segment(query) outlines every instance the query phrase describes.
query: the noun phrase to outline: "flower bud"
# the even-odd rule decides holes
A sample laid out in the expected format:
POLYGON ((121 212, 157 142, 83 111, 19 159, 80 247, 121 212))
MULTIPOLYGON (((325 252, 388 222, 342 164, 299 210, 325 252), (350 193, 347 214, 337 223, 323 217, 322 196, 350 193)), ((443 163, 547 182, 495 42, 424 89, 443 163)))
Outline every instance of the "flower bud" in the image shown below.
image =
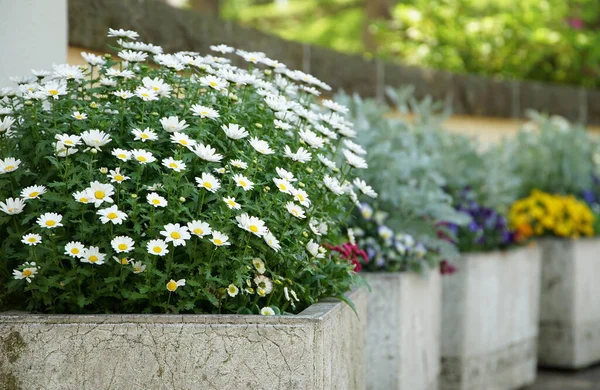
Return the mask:
POLYGON ((263 125, 259 123, 255 123, 255 126, 258 128, 263 128, 263 125))
POLYGON ((274 280, 274 284, 275 283, 279 285, 282 285, 282 282, 279 280, 274 280))
POLYGON ((336 174, 337 173, 339 172, 339 168, 335 167, 334 166, 333 170, 336 174))
POLYGON ((271 75, 272 73, 273 72, 269 69, 265 69, 264 72, 265 75, 271 75))
POLYGON ((90 148, 90 153, 94 154, 94 155, 98 153, 98 150, 94 148, 92 148, 91 150, 90 148))
POLYGON ((90 105, 90 107, 94 109, 97 108, 98 108, 98 104, 95 102, 91 102, 90 105))
POLYGON ((302 234, 305 238, 308 238, 308 233, 305 231, 303 231, 302 234))
POLYGON ((305 188, 305 184, 301 182, 298 182, 298 186, 302 188, 305 188))
POLYGON ((264 192, 268 192, 270 191, 270 187, 268 186, 264 186, 263 189, 264 192))
POLYGON ((131 198, 135 199, 139 196, 137 194, 133 193, 132 195, 131 193, 131 198))
POLYGON ((151 115, 154 116, 158 117, 160 114, 157 112, 152 112, 151 115))
POLYGON ((179 200, 182 204, 183 203, 187 200, 183 197, 180 197, 179 200))
POLYGON ((308 167, 305 169, 307 173, 311 174, 313 173, 313 169, 309 167, 308 167))
POLYGON ((29 106, 33 105, 33 102, 30 100, 26 100, 24 104, 27 106, 29 106))
POLYGON ((105 174, 109 173, 108 172, 108 168, 104 167, 102 167, 99 169, 100 173, 105 174))
POLYGON ((108 60, 112 58, 112 55, 108 53, 105 53, 103 57, 106 59, 108 59, 108 60))

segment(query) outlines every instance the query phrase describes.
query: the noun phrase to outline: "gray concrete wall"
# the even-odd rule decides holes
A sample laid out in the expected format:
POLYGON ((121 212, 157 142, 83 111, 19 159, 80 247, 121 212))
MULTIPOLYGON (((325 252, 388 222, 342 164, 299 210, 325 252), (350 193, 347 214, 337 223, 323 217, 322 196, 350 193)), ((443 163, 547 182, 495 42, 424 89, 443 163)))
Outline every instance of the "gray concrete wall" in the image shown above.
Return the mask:
POLYGON ((515 389, 534 382, 536 370, 536 341, 538 333, 540 282, 540 255, 536 246, 485 253, 465 254, 456 263, 457 273, 443 277, 442 342, 442 359, 441 390, 504 390, 515 389))
POLYGON ((69 41, 71 45, 91 49, 105 51, 109 40, 105 37, 109 27, 116 28, 134 29, 140 33, 141 40, 161 45, 168 51, 191 50, 208 53, 209 44, 224 43, 241 49, 262 51, 292 68, 308 72, 339 89, 367 96, 384 98, 384 86, 400 87, 414 85, 416 98, 428 96, 445 101, 451 106, 456 114, 512 118, 523 118, 526 108, 563 116, 570 120, 593 124, 600 124, 600 91, 571 86, 565 86, 534 82, 503 80, 472 75, 465 75, 401 65, 397 63, 366 59, 359 55, 342 54, 322 47, 283 40, 278 37, 217 19, 174 8, 158 0, 69 0, 69 41))
POLYGON ((378 390, 437 390, 440 365, 440 326, 441 304, 441 285, 440 274, 436 269, 424 276, 408 273, 363 273, 373 291, 369 295, 367 337, 366 349, 367 389, 378 390))
POLYGON ((539 361, 542 366, 565 368, 582 368, 600 362, 600 284, 597 273, 600 269, 600 238, 575 240, 561 239, 546 239, 541 242, 542 254, 542 290, 540 312, 540 334, 538 352, 539 361))
POLYGON ((350 295, 357 308, 358 316, 344 303, 337 301, 322 301, 296 316, 183 315, 42 315, 0 313, 0 384, 0 388, 12 390, 45 389, 49 390, 90 389, 287 389, 364 390, 364 325, 366 321, 366 290, 360 290, 350 295))

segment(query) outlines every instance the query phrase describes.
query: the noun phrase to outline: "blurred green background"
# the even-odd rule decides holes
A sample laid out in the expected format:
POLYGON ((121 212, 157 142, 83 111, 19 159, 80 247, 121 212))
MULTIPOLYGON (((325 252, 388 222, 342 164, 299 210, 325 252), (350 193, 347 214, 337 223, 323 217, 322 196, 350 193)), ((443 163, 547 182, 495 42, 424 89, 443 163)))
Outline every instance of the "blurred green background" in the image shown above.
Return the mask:
POLYGON ((185 6, 275 34, 287 39, 325 46, 343 52, 356 53, 417 66, 449 70, 454 72, 496 76, 506 78, 544 81, 593 87, 600 86, 600 1, 596 0, 343 0, 189 0, 185 6))

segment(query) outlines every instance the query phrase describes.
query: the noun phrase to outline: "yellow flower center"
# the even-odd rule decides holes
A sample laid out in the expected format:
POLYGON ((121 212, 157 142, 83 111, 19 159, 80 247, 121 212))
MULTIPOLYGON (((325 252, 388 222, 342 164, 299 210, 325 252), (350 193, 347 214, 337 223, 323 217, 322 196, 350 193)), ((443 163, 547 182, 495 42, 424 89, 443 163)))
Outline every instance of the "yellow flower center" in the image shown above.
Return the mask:
POLYGON ((58 95, 59 91, 55 89, 52 89, 48 90, 48 93, 54 96, 57 95, 58 95))
POLYGON ((105 192, 99 190, 95 192, 94 195, 96 199, 103 199, 105 196, 105 192))
POLYGON ((236 203, 234 201, 230 200, 226 202, 230 205, 228 206, 235 207, 236 205, 236 203))
POLYGON ((239 184, 241 185, 239 186, 246 187, 247 185, 247 183, 245 181, 241 180, 240 180, 239 184))
POLYGON ((159 253, 162 252, 162 248, 159 246, 155 246, 153 249, 153 250, 155 253, 159 253))
POLYGON ((28 240, 28 242, 33 243, 34 243, 38 240, 34 237, 30 237, 28 240))
POLYGON ((73 145, 73 141, 69 140, 65 140, 64 143, 66 145, 73 145))
POLYGON ((149 137, 149 135, 145 133, 142 133, 141 136, 142 139, 148 139, 149 137))
POLYGON ((122 159, 126 159, 128 157, 124 154, 118 154, 118 158, 122 159))
POLYGON ((27 269, 23 270, 22 274, 24 277, 28 277, 32 275, 32 271, 30 269, 27 269))
POLYGON ((188 142, 186 140, 182 139, 179 140, 180 144, 187 146, 188 144, 188 142))
POLYGON ((79 201, 83 203, 87 203, 88 202, 88 198, 82 197, 83 198, 79 198, 79 201))
POLYGON ((97 256, 93 255, 91 256, 90 256, 88 260, 92 263, 94 263, 98 261, 99 260, 97 256))
POLYGON ((171 238, 175 239, 179 239, 181 238, 181 234, 178 232, 172 232, 170 235, 171 238))
POLYGON ((121 97, 124 99, 127 98, 127 94, 123 93, 122 95, 121 93, 121 97))
POLYGON ((114 178, 116 181, 120 181, 119 182, 124 180, 124 176, 119 174, 118 174, 114 176, 114 178))
POLYGON ((293 215, 294 214, 296 216, 298 216, 298 211, 296 209, 292 209, 291 211, 293 215))
POLYGON ((33 198, 38 196, 39 194, 39 192, 35 191, 33 193, 32 191, 29 195, 29 197, 33 198))
MULTIPOLYGON (((126 250, 128 247, 128 245, 124 243, 122 243, 118 245, 118 249, 121 250, 126 250)), ((123 261, 122 262, 123 264, 123 261)))
POLYGON ((296 195, 299 201, 304 201, 304 196, 302 194, 298 194, 296 195))
POLYGON ((218 245, 222 245, 223 243, 223 241, 217 238, 213 239, 213 242, 218 245))
POLYGON ((203 186, 208 189, 211 189, 212 188, 212 184, 210 182, 206 181, 204 183, 203 181, 203 186))
MULTIPOLYGON (((123 266, 124 265, 128 264, 128 262, 127 258, 124 258, 120 260, 120 262, 123 266)), ((120 244, 123 245, 125 244, 120 244)))
POLYGON ((230 288, 229 286, 229 291, 231 294, 235 294, 237 292, 237 288, 235 286, 231 286, 230 288))
POLYGON ((138 155, 137 160, 141 162, 145 162, 148 160, 143 156, 139 156, 138 155))
POLYGON ((139 273, 141 272, 141 267, 134 267, 134 272, 139 273))
POLYGON ((46 221, 46 226, 53 226, 57 223, 53 220, 50 220, 46 221))
POLYGON ((169 164, 170 169, 171 168, 175 168, 174 169, 178 167, 179 166, 175 163, 173 162, 169 164))
POLYGON ((216 87, 218 85, 216 81, 210 81, 209 84, 211 87, 216 87))
POLYGON ((155 86, 152 88, 152 89, 157 92, 158 90, 159 92, 159 87, 155 86))
POLYGON ((11 166, 13 165, 9 166, 6 166, 5 169, 6 171, 10 171, 15 169, 15 166, 11 166))
POLYGON ((77 248, 72 248, 70 252, 75 255, 79 254, 80 250, 77 248))
POLYGON ((116 213, 114 212, 110 212, 107 216, 108 218, 112 220, 112 219, 116 219, 118 217, 116 213))
POLYGON ((250 228, 249 226, 250 231, 254 233, 258 232, 259 229, 258 228, 256 225, 250 225, 250 228))
POLYGON ((148 97, 151 95, 148 93, 142 93, 142 96, 144 97, 148 97))
POLYGON ((167 285, 167 289, 172 292, 176 290, 177 288, 178 287, 176 282, 174 281, 169 281, 167 285))
POLYGON ((206 116, 210 113, 207 111, 201 111, 201 115, 206 116))
POLYGON ((151 202, 156 205, 160 204, 160 200, 158 199, 152 199, 152 200, 151 202))
POLYGON ((201 235, 205 232, 202 229, 198 228, 197 228, 193 230, 194 233, 198 235, 201 235))
POLYGON ((279 185, 279 189, 282 191, 287 191, 287 187, 282 183, 280 184, 279 185))

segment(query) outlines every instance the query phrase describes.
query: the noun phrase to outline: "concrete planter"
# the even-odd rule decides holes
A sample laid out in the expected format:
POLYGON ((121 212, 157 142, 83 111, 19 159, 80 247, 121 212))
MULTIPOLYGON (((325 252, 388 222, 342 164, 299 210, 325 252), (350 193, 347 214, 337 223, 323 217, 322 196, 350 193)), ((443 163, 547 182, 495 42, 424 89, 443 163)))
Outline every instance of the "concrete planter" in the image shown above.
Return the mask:
POLYGON ((524 248, 486 253, 466 254, 457 262, 458 273, 443 277, 442 352, 441 390, 498 390, 515 389, 534 382, 536 373, 536 340, 538 333, 540 282, 540 261, 538 247, 533 246, 524 248))
POLYGON ((365 273, 363 274, 373 290, 369 296, 366 357, 367 377, 367 389, 406 390, 437 390, 438 386, 440 347, 441 284, 439 271, 435 270, 424 276, 408 273, 365 273))
POLYGON ((367 299, 365 290, 358 290, 349 296, 355 304, 360 318, 345 304, 338 301, 324 301, 314 305, 298 315, 273 317, 228 315, 39 315, 4 313, 0 315, 0 383, 12 389, 153 389, 364 389, 364 331, 367 299))
POLYGON ((600 361, 600 239, 567 240, 563 239, 549 239, 540 241, 542 261, 542 286, 540 316, 540 332, 538 354, 540 365, 545 366, 574 369, 584 368, 600 361))

